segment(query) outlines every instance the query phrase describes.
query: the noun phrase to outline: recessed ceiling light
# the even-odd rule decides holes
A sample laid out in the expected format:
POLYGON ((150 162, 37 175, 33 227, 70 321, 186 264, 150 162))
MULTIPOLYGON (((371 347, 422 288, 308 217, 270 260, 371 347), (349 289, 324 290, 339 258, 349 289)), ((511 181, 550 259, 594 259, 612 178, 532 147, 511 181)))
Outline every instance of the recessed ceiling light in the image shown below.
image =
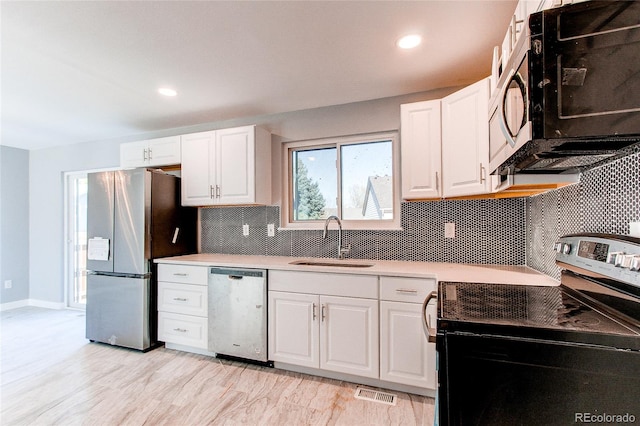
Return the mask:
POLYGON ((174 89, 168 88, 159 88, 158 91, 161 94, 165 96, 172 97, 177 95, 177 93, 174 89))
POLYGON ((410 35, 408 35, 403 37, 399 39, 397 43, 398 47, 405 49, 409 49, 417 47, 421 42, 422 40, 421 36, 414 34, 410 35))

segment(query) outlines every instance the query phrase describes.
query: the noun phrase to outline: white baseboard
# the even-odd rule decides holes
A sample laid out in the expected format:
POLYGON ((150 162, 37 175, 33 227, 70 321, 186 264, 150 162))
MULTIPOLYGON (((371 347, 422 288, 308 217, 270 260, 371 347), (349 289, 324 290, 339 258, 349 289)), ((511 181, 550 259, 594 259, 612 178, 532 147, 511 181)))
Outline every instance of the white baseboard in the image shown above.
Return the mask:
POLYGON ((15 309, 23 307, 28 306, 28 300, 26 299, 25 299, 17 301, 4 303, 0 304, 0 311, 5 311, 13 309, 15 309))
POLYGON ((17 301, 4 303, 0 304, 0 311, 4 311, 29 306, 39 307, 43 308, 52 309, 64 309, 66 305, 62 302, 53 302, 41 300, 33 299, 24 299, 17 301))

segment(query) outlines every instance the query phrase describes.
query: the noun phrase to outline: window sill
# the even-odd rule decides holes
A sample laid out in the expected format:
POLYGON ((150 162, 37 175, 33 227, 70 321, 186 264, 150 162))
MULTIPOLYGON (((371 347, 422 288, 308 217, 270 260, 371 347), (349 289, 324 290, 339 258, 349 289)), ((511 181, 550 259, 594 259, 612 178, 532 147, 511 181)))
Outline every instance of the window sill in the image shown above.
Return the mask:
MULTIPOLYGON (((394 223, 387 225, 382 225, 354 226, 350 224, 346 224, 343 220, 342 227, 343 232, 346 231, 403 231, 402 225, 394 223)), ((289 224, 278 227, 278 231, 309 231, 313 230, 322 231, 324 230, 324 222, 320 223, 304 224, 289 224)), ((329 224, 329 230, 336 230, 337 226, 334 224, 329 224)))

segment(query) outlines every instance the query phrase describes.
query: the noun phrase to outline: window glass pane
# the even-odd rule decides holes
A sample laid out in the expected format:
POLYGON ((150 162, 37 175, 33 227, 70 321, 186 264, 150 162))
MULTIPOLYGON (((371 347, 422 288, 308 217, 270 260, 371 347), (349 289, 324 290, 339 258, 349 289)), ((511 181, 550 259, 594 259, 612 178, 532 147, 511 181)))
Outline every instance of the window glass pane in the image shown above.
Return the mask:
POLYGON ((86 304, 86 261, 87 239, 87 198, 88 180, 86 176, 77 178, 75 192, 75 210, 74 214, 75 218, 74 229, 74 243, 76 259, 75 268, 75 277, 73 297, 73 302, 77 304, 86 304))
POLYGON ((329 215, 336 214, 337 210, 336 200, 337 192, 336 148, 322 148, 320 149, 299 150, 293 151, 293 174, 292 179, 293 183, 292 194, 293 206, 293 220, 297 221, 326 219, 329 215))
POLYGON ((341 190, 342 198, 342 219, 353 220, 393 220, 393 194, 392 141, 385 141, 346 145, 341 146, 341 154, 342 186, 341 190))

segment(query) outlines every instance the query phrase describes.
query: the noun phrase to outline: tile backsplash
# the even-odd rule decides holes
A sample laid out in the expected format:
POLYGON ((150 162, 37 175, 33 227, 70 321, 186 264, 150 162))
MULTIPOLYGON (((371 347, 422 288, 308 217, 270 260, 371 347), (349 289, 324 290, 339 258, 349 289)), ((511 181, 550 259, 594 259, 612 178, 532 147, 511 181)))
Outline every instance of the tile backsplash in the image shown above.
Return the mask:
POLYGON ((533 268, 559 279, 559 270, 555 265, 555 255, 551 248, 558 237, 568 233, 585 232, 623 234, 629 234, 629 221, 640 221, 640 152, 598 168, 583 172, 579 183, 529 198, 526 202, 526 216, 527 264, 533 268))
MULTIPOLYGON (((522 243, 525 239, 525 199, 503 199, 499 200, 467 200, 401 203, 401 231, 348 230, 343 232, 343 242, 352 244, 351 258, 378 260, 398 260, 464 263, 524 264, 526 250, 522 243), (449 239, 444 237, 444 225, 448 221, 456 224, 455 238, 449 239)), ((335 257, 337 249, 337 231, 331 231, 327 239, 322 239, 322 230, 278 230, 273 238, 267 236, 267 224, 273 223, 277 227, 280 222, 279 206, 257 207, 201 208, 201 252, 308 257, 335 257), (242 235, 242 224, 248 224, 250 230, 248 238, 242 235)), ((332 222, 330 229, 334 230, 336 225, 332 222)))
MULTIPOLYGON (((525 264, 555 278, 560 277, 551 246, 560 235, 577 232, 601 232, 627 234, 629 221, 640 221, 640 152, 584 173, 579 183, 528 198, 485 200, 453 200, 401 203, 401 231, 344 231, 343 242, 352 244, 351 258, 378 260, 398 260, 517 265, 525 264), (452 239, 444 238, 444 224, 448 222, 456 223, 456 236, 452 239)), ((326 240, 322 239, 322 231, 277 230, 274 237, 267 237, 267 224, 273 223, 277 227, 280 222, 279 206, 250 206, 250 207, 201 208, 201 251, 207 253, 219 253, 308 257, 336 257, 337 233, 333 230, 326 240), (248 238, 242 235, 242 224, 249 224, 250 232, 248 238)))

